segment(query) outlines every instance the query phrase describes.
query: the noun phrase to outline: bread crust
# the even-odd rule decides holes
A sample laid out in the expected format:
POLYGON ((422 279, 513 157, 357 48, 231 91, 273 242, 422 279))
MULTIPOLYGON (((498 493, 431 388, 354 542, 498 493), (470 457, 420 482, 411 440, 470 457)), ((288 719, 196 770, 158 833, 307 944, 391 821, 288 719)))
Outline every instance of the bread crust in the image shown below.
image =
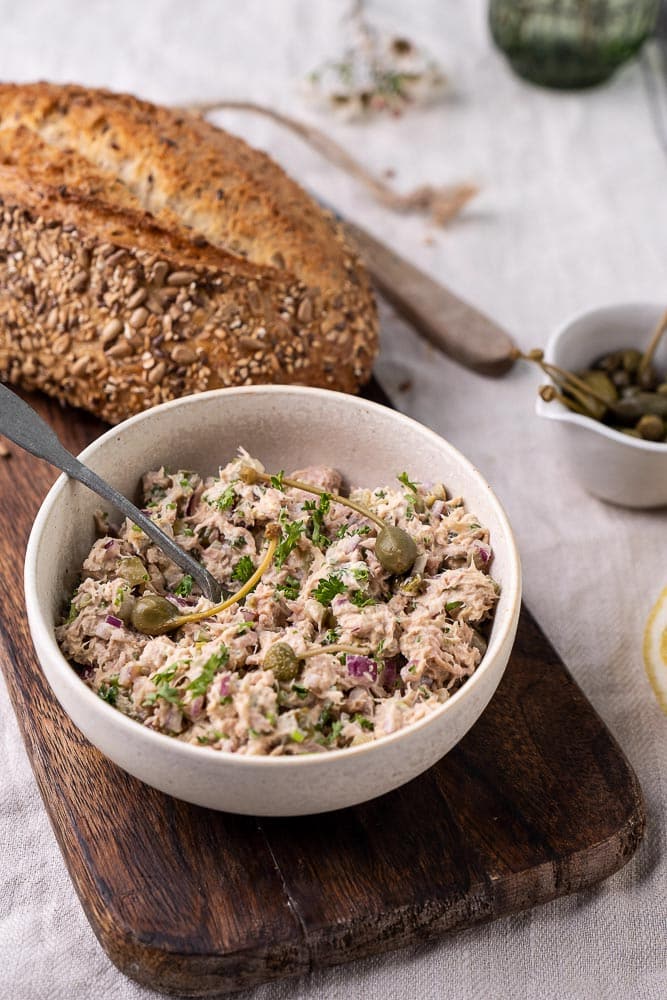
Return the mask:
POLYGON ((355 391, 369 378, 377 347, 377 315, 368 275, 340 229, 269 157, 199 118, 105 91, 40 83, 0 86, 0 378, 30 389, 39 388, 114 423, 151 405, 191 392, 229 385, 288 382, 355 391))

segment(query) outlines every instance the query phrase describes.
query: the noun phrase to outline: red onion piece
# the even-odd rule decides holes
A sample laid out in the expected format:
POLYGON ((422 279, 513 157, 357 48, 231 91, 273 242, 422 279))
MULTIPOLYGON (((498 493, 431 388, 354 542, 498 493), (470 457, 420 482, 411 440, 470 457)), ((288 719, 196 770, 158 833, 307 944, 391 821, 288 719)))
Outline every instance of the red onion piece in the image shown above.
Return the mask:
POLYGON ((123 624, 122 620, 117 617, 110 614, 106 616, 105 621, 108 624, 114 627, 120 628, 123 624))
POLYGON ((384 660, 384 666, 380 676, 380 682, 385 689, 392 690, 395 686, 400 668, 404 661, 402 656, 398 655, 384 660))
POLYGON ((109 550, 114 544, 115 539, 109 539, 103 546, 104 551, 105 550, 109 550))
POLYGON ((221 697, 226 697, 230 692, 230 683, 229 685, 230 678, 230 674, 226 674, 221 677, 220 681, 220 685, 219 689, 221 697))
POLYGON ((189 715, 192 720, 196 720, 202 714, 204 703, 204 697, 200 695, 193 699, 189 707, 189 715))
POLYGON ((349 675, 358 678, 369 675, 373 683, 376 681, 378 672, 377 663, 369 657, 360 655, 346 655, 346 667, 349 675))
POLYGON ((436 500, 433 504, 431 508, 431 513, 437 517, 441 516, 445 506, 444 501, 440 500, 436 500))

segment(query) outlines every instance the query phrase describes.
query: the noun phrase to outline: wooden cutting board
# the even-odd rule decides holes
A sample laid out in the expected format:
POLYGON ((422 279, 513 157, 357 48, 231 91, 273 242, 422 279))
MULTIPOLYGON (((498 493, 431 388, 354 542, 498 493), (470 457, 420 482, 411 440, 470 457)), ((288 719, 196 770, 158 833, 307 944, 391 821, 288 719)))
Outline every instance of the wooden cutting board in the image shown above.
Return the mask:
MULTIPOLYGON (((103 948, 123 973, 155 989, 191 996, 213 995, 408 945, 586 888, 621 868, 635 852, 644 830, 644 810, 637 779, 621 751, 525 608, 514 652, 500 688, 479 722, 445 759, 411 784, 365 805, 323 816, 269 820, 215 813, 169 798, 126 775, 100 755, 71 724, 51 693, 35 659, 25 619, 19 569, 33 517, 55 474, 46 465, 16 450, 0 464, 0 507, 5 530, 0 541, 0 658, 25 744, 50 820, 83 908, 103 948)), ((104 429, 96 420, 41 398, 30 398, 76 453, 104 429)))

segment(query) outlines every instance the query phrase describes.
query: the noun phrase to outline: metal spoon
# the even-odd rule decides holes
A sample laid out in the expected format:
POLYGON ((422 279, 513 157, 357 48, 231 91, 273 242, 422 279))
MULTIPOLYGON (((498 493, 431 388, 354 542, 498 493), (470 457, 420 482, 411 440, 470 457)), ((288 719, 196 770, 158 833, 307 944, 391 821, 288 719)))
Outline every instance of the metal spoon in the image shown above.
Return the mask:
POLYGON ((98 475, 72 455, 62 444, 52 429, 32 408, 13 392, 0 383, 0 432, 20 447, 64 472, 70 477, 78 481, 112 504, 134 523, 175 563, 195 580, 207 598, 217 604, 222 598, 222 587, 202 565, 182 549, 146 515, 125 497, 98 475))

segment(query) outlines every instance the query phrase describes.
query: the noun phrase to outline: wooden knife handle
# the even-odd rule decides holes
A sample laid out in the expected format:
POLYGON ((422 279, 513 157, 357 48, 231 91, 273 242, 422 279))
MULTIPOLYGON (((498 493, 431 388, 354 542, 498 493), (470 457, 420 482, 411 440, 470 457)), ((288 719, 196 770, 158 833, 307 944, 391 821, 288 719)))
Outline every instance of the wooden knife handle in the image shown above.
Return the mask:
POLYGON ((361 252, 376 287, 401 315, 411 323, 423 336, 448 355, 468 368, 484 374, 497 376, 507 371, 513 364, 512 352, 514 345, 509 335, 495 322, 395 253, 384 244, 353 223, 344 221, 344 227, 361 252))

